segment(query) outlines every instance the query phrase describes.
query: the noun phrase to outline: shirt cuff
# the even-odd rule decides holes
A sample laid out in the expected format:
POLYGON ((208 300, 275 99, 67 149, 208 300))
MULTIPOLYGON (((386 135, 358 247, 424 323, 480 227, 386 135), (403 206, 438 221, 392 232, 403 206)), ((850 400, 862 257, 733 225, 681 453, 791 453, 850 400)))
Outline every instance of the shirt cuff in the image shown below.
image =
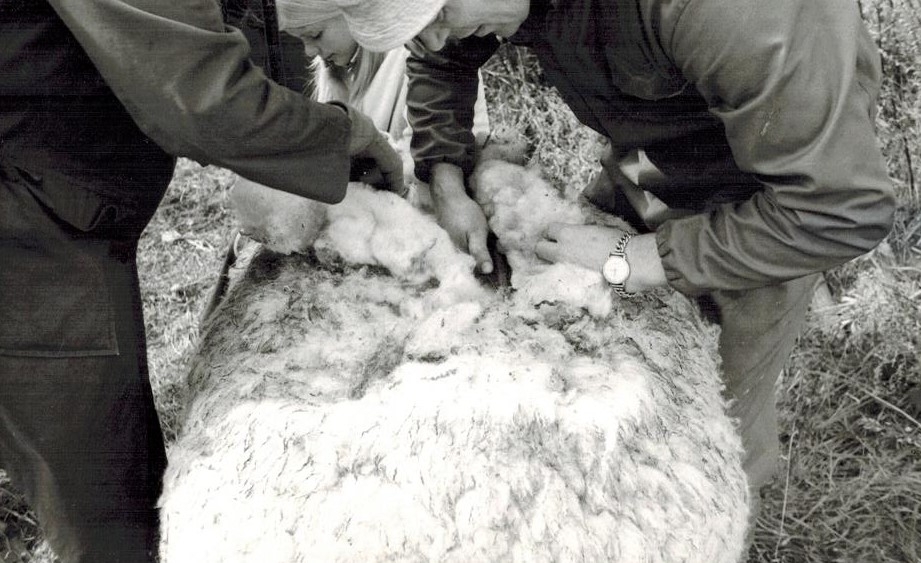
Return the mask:
POLYGON ((673 235, 672 231, 675 225, 675 221, 666 221, 655 231, 657 250, 660 257, 668 285, 682 294, 692 297, 707 293, 707 291, 689 281, 682 273, 682 257, 672 246, 673 235))

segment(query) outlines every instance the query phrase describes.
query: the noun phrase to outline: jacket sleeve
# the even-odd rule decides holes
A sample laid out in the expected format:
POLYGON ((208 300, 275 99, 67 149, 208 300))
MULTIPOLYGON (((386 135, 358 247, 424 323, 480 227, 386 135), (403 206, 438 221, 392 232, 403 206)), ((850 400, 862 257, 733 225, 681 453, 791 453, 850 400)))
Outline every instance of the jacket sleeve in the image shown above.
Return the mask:
POLYGON ((224 27, 218 2, 211 0, 168 2, 158 0, 48 0, 83 47, 108 84, 142 130, 169 153, 224 167, 252 180, 291 193, 331 203, 343 199, 348 181, 350 122, 343 110, 314 102, 271 81, 248 60, 249 46, 241 32, 224 27))
POLYGON ((881 78, 879 56, 858 15, 856 5, 832 0, 743 0, 727 8, 727 2, 688 0, 672 28, 665 27, 665 47, 681 71, 707 100, 712 113, 722 120, 737 166, 758 178, 765 188, 743 203, 720 206, 711 212, 665 223, 657 232, 657 243, 670 285, 689 295, 719 289, 744 289, 776 283, 833 267, 873 249, 889 232, 896 202, 876 140, 874 127, 875 105, 881 78))
POLYGON ((422 182, 429 182, 433 165, 439 162, 448 162, 459 166, 466 176, 471 173, 474 165, 475 139, 472 131, 474 120, 474 109, 477 99, 479 81, 478 70, 498 48, 499 43, 495 36, 478 37, 472 36, 459 41, 451 42, 443 49, 436 53, 427 50, 417 41, 410 45, 410 54, 407 60, 407 73, 409 80, 407 95, 407 116, 413 131, 411 149, 416 165, 415 174, 422 182))

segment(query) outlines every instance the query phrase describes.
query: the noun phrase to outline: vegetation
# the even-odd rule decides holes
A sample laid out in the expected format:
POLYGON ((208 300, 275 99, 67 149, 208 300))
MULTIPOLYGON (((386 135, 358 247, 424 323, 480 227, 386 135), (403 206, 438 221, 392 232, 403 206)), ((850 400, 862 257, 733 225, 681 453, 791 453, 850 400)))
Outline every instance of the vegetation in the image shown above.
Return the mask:
MULTIPOLYGON (((763 492, 763 505, 750 561, 762 563, 921 563, 921 335, 921 63, 921 7, 918 0, 857 0, 883 55, 884 82, 877 123, 879 137, 899 199, 898 222, 885 243, 868 255, 827 273, 833 303, 814 312, 778 388, 784 450, 782 474, 763 492)), ((166 438, 172 441, 178 430, 183 399, 184 362, 196 342, 198 321, 234 230, 226 196, 234 175, 222 170, 181 161, 170 189, 141 243, 140 266, 148 331, 151 376, 166 438)), ((575 190, 585 185, 596 169, 597 136, 579 124, 554 92, 546 88, 538 65, 527 52, 506 46, 485 70, 492 122, 522 133, 534 149, 532 156, 558 185, 575 190)), ((0 560, 47 560, 35 551, 40 535, 34 516, 0 471, 0 560)))

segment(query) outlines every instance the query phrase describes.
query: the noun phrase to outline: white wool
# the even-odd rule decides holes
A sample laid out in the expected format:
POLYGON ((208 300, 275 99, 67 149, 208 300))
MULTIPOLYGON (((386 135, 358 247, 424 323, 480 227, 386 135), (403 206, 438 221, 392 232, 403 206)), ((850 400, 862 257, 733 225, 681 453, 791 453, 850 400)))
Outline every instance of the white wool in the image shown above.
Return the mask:
MULTIPOLYGON (((261 242, 269 249, 280 254, 303 253, 310 249, 326 224, 328 211, 335 210, 342 224, 327 229, 327 233, 334 237, 337 233, 352 234, 364 227, 372 230, 374 223, 361 205, 330 205, 271 188, 238 176, 230 192, 230 200, 240 231, 253 239, 261 242)), ((432 201, 428 186, 418 181, 413 174, 414 163, 410 154, 410 134, 396 140, 387 135, 388 140, 402 157, 407 201, 417 208, 432 211, 432 201)), ((360 236, 350 241, 345 237, 339 237, 340 250, 346 260, 355 263, 374 263, 367 244, 368 236, 360 236)), ((347 193, 346 198, 361 184, 353 183, 347 193)))
POLYGON ((289 254, 303 251, 312 245, 323 226, 327 205, 322 203, 270 188, 238 176, 229 195, 238 220, 240 231, 256 240, 262 241, 269 249, 282 254, 289 254))
POLYGON ((516 289, 516 298, 532 305, 547 301, 559 301, 583 308, 594 316, 605 317, 612 311, 612 301, 609 289, 598 272, 565 264, 540 265, 535 262, 530 267, 530 274, 513 273, 511 280, 512 287, 516 289))
POLYGON ((541 269, 541 264, 534 253, 534 248, 548 222, 552 221, 583 224, 585 220, 579 206, 572 202, 566 201, 535 172, 507 162, 493 160, 482 163, 478 168, 474 178, 477 199, 489 218, 490 227, 501 241, 511 267, 516 274, 528 274, 541 269))
MULTIPOLYGON (((578 203, 566 200, 542 178, 537 171, 504 161, 490 160, 479 165, 473 178, 477 199, 489 218, 490 227, 501 242, 512 271, 511 284, 518 292, 517 296, 532 305, 545 301, 557 300, 586 309, 590 314, 601 317, 607 316, 611 310, 610 290, 599 272, 571 265, 553 265, 545 263, 536 256, 535 247, 547 225, 551 222, 582 224, 597 222, 598 215, 578 203)), ((614 225, 626 230, 632 230, 624 221, 608 220, 604 224, 614 225)))
POLYGON ((378 265, 386 268, 394 275, 411 283, 419 284, 434 278, 444 282, 465 274, 472 281, 473 258, 455 249, 448 235, 431 217, 416 212, 410 204, 392 193, 375 191, 360 185, 351 185, 343 204, 330 207, 327 214, 330 225, 315 243, 317 250, 328 249, 340 254, 348 263, 378 265))
POLYGON ((440 285, 428 298, 423 308, 408 306, 407 312, 418 316, 434 309, 446 307, 461 301, 487 299, 486 294, 473 275, 474 258, 457 250, 447 233, 439 227, 432 217, 420 213, 406 201, 391 193, 375 191, 360 185, 352 184, 345 198, 339 205, 329 207, 327 214, 328 228, 319 236, 314 246, 318 253, 327 257, 337 256, 349 263, 382 266, 393 275, 410 284, 419 285, 435 279, 440 285))
POLYGON ((513 290, 493 294, 476 283, 472 259, 453 248, 447 235, 427 216, 390 194, 351 185, 344 203, 330 207, 312 255, 281 257, 264 252, 256 255, 206 328, 189 377, 191 399, 181 437, 171 449, 164 483, 162 556, 165 563, 333 561, 496 561, 735 562, 740 560, 748 497, 739 441, 725 413, 716 361, 715 335, 683 297, 663 291, 628 302, 613 301, 596 272, 539 263, 532 249, 547 220, 594 221, 592 214, 559 197, 537 174, 519 167, 490 165, 476 175, 490 220, 519 277, 513 290))
POLYGON ((436 355, 445 350, 454 350, 463 343, 457 339, 472 326, 483 313, 483 306, 476 302, 462 302, 436 311, 423 321, 406 342, 405 352, 408 356, 417 358, 436 355))

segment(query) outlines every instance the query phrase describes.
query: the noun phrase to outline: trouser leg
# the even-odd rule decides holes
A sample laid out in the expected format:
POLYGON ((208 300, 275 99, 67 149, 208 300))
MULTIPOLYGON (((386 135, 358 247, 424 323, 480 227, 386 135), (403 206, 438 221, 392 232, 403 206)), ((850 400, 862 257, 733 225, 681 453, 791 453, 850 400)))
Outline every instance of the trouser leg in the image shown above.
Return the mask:
POLYGON ((0 464, 31 504, 53 549, 63 563, 154 562, 159 524, 156 507, 166 455, 147 373, 144 331, 136 270, 131 242, 119 245, 78 233, 42 208, 18 182, 0 183, 0 309, 4 324, 0 333, 5 352, 0 352, 0 464))
POLYGON ((774 477, 779 458, 779 443, 775 391, 775 384, 803 327, 815 284, 817 275, 811 275, 778 285, 743 291, 720 291, 711 295, 717 307, 721 329, 719 344, 726 395, 730 402, 729 415, 737 420, 744 450, 743 466, 753 498, 753 508, 750 525, 757 519, 759 490, 774 477))
POLYGON ((145 365, 133 312, 122 309, 118 314, 120 356, 62 358, 0 357, 0 463, 7 469, 14 484, 23 491, 35 511, 53 549, 64 562, 154 562, 157 548, 159 522, 156 507, 165 460, 164 446, 145 365))

